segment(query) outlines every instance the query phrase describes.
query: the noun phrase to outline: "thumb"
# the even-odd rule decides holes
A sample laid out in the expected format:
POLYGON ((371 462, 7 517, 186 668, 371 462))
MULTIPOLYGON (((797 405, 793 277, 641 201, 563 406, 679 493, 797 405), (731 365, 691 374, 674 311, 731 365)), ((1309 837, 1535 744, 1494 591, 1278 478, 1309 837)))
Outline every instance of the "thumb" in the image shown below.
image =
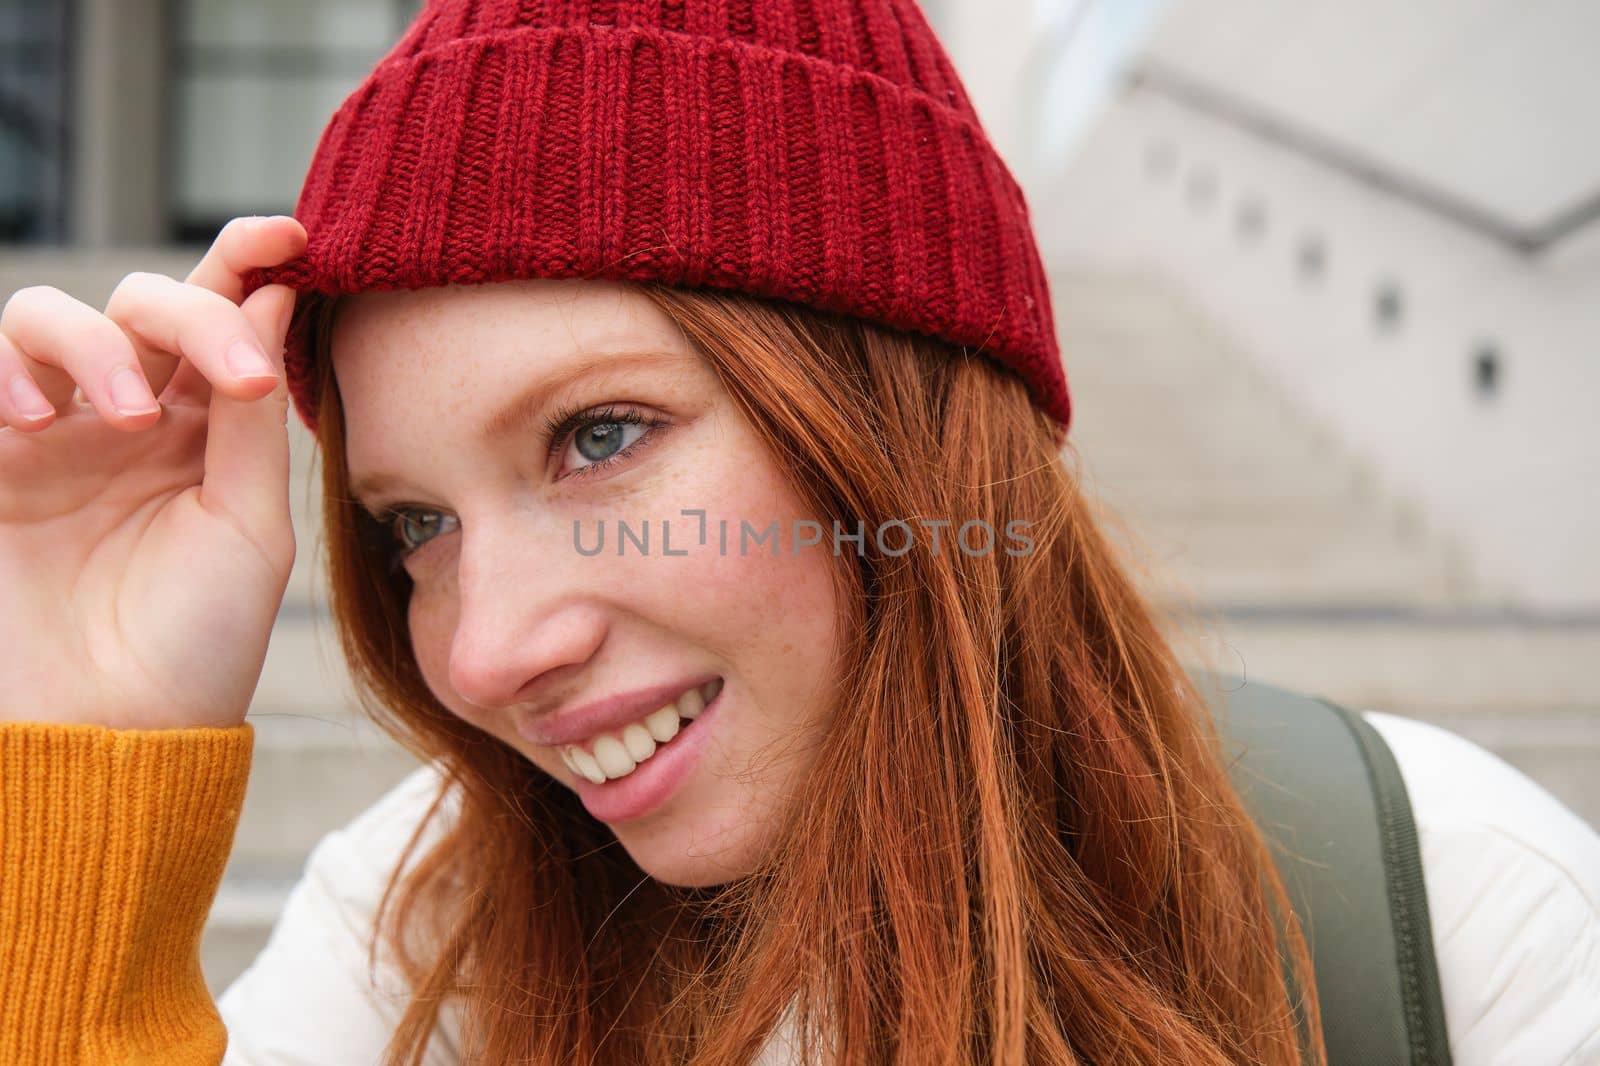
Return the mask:
POLYGON ((290 456, 287 429, 288 395, 284 365, 285 338, 297 295, 296 289, 276 283, 253 292, 240 306, 262 346, 272 360, 278 381, 271 393, 256 400, 237 400, 214 388, 210 398, 202 495, 209 506, 232 515, 262 546, 279 543, 275 539, 286 531, 290 534, 289 483, 290 456))

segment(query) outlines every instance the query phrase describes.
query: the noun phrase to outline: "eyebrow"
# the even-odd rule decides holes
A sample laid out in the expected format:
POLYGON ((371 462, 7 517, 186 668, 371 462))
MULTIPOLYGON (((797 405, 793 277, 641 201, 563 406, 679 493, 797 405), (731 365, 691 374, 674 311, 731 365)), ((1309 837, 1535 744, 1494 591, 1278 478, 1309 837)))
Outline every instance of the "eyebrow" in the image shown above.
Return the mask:
MULTIPOLYGON (((618 371, 643 363, 658 364, 666 360, 681 361, 692 357, 686 353, 650 349, 607 352, 588 356, 566 366, 561 372, 539 380, 515 395, 512 399, 490 414, 479 431, 478 438, 483 443, 496 443, 524 428, 558 390, 585 376, 600 371, 618 371)), ((406 484, 405 479, 377 471, 351 480, 351 492, 358 498, 368 498, 390 488, 406 484)))

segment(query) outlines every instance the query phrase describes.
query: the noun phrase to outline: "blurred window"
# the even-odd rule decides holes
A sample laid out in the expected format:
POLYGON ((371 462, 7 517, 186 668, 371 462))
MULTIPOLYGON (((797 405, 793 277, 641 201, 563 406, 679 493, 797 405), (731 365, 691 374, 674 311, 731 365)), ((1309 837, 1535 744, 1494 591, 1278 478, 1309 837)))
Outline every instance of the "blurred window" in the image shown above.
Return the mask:
POLYGON ((68 33, 72 13, 70 0, 0 0, 0 242, 59 242, 64 233, 68 159, 65 121, 70 60, 68 33))
POLYGON ((173 82, 172 238, 187 243, 208 243, 228 220, 239 215, 290 213, 322 130, 337 108, 400 37, 424 3, 419 0, 176 0, 173 82))

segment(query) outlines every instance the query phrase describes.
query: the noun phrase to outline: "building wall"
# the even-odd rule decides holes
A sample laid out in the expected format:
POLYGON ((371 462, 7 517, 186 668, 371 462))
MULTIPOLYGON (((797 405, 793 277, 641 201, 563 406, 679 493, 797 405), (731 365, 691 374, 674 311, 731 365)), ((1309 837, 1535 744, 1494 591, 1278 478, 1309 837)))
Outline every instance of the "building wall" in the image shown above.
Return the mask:
POLYGON ((127 0, 64 0, 47 6, 31 0, 0 0, 0 240, 16 245, 64 245, 83 248, 152 246, 171 241, 204 246, 232 216, 291 211, 321 130, 339 103, 356 87, 421 6, 422 0, 127 0))
MULTIPOLYGON (((1220 97, 1364 163, 1370 173, 1353 173, 1202 107, 1170 82, 1115 97, 1043 196, 1050 208, 1039 228, 1050 255, 1122 259, 1169 271, 1227 321, 1315 416, 1381 470, 1392 490, 1415 501, 1428 521, 1463 539, 1499 598, 1549 607, 1600 604, 1600 442, 1593 415, 1600 375, 1600 228, 1593 221, 1539 251, 1519 250, 1507 236, 1535 234, 1600 192, 1600 146, 1589 133, 1600 114, 1600 75, 1574 43, 1600 36, 1600 7, 1573 2, 1524 6, 1491 0, 1397 8, 1375 2, 1270 4, 1263 0, 1180 0, 1135 62, 1220 97), (1409 194, 1417 188, 1439 201, 1430 208, 1409 194), (1387 177, 1406 188, 1380 188, 1387 177)), ((1071 322, 1061 324, 1070 370, 1071 322)))
MULTIPOLYGON (((0 0, 0 247, 17 243, 91 247, 152 245, 169 241, 205 245, 227 219, 241 215, 290 212, 324 123, 420 9, 424 0, 63 0, 44 6, 32 0, 0 0), (8 218, 28 216, 27 228, 8 226, 8 218)), ((922 10, 950 51, 986 120, 1012 148, 1020 134, 1014 112, 1019 85, 1015 56, 1030 37, 1034 0, 918 0, 922 10)))

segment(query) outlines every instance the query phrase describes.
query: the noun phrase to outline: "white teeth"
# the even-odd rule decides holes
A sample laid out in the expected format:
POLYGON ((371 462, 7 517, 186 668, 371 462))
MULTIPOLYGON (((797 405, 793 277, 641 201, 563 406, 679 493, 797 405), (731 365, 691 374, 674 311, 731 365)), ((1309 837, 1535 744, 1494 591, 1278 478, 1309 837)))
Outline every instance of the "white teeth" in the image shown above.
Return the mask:
POLYGON ((665 705, 638 722, 631 723, 618 734, 606 733, 594 738, 592 754, 579 745, 563 745, 559 750, 563 761, 572 772, 598 784, 625 776, 654 754, 658 746, 671 740, 681 730, 680 717, 692 720, 699 716, 708 702, 716 697, 722 686, 722 679, 718 678, 704 686, 688 691, 674 703, 665 705))
POLYGON ((633 770, 637 764, 618 738, 608 733, 599 737, 594 743, 594 758, 608 779, 620 778, 633 770))
POLYGON ((583 749, 575 746, 569 746, 567 750, 571 758, 577 765, 577 772, 596 785, 602 783, 608 778, 593 756, 583 749))
POLYGON ((623 744, 629 756, 637 763, 643 761, 653 754, 657 746, 656 741, 646 727, 639 723, 632 723, 625 728, 622 735, 623 744))
POLYGON ((670 704, 662 707, 644 719, 644 726, 654 740, 659 743, 666 743, 679 731, 679 713, 676 705, 670 704))

